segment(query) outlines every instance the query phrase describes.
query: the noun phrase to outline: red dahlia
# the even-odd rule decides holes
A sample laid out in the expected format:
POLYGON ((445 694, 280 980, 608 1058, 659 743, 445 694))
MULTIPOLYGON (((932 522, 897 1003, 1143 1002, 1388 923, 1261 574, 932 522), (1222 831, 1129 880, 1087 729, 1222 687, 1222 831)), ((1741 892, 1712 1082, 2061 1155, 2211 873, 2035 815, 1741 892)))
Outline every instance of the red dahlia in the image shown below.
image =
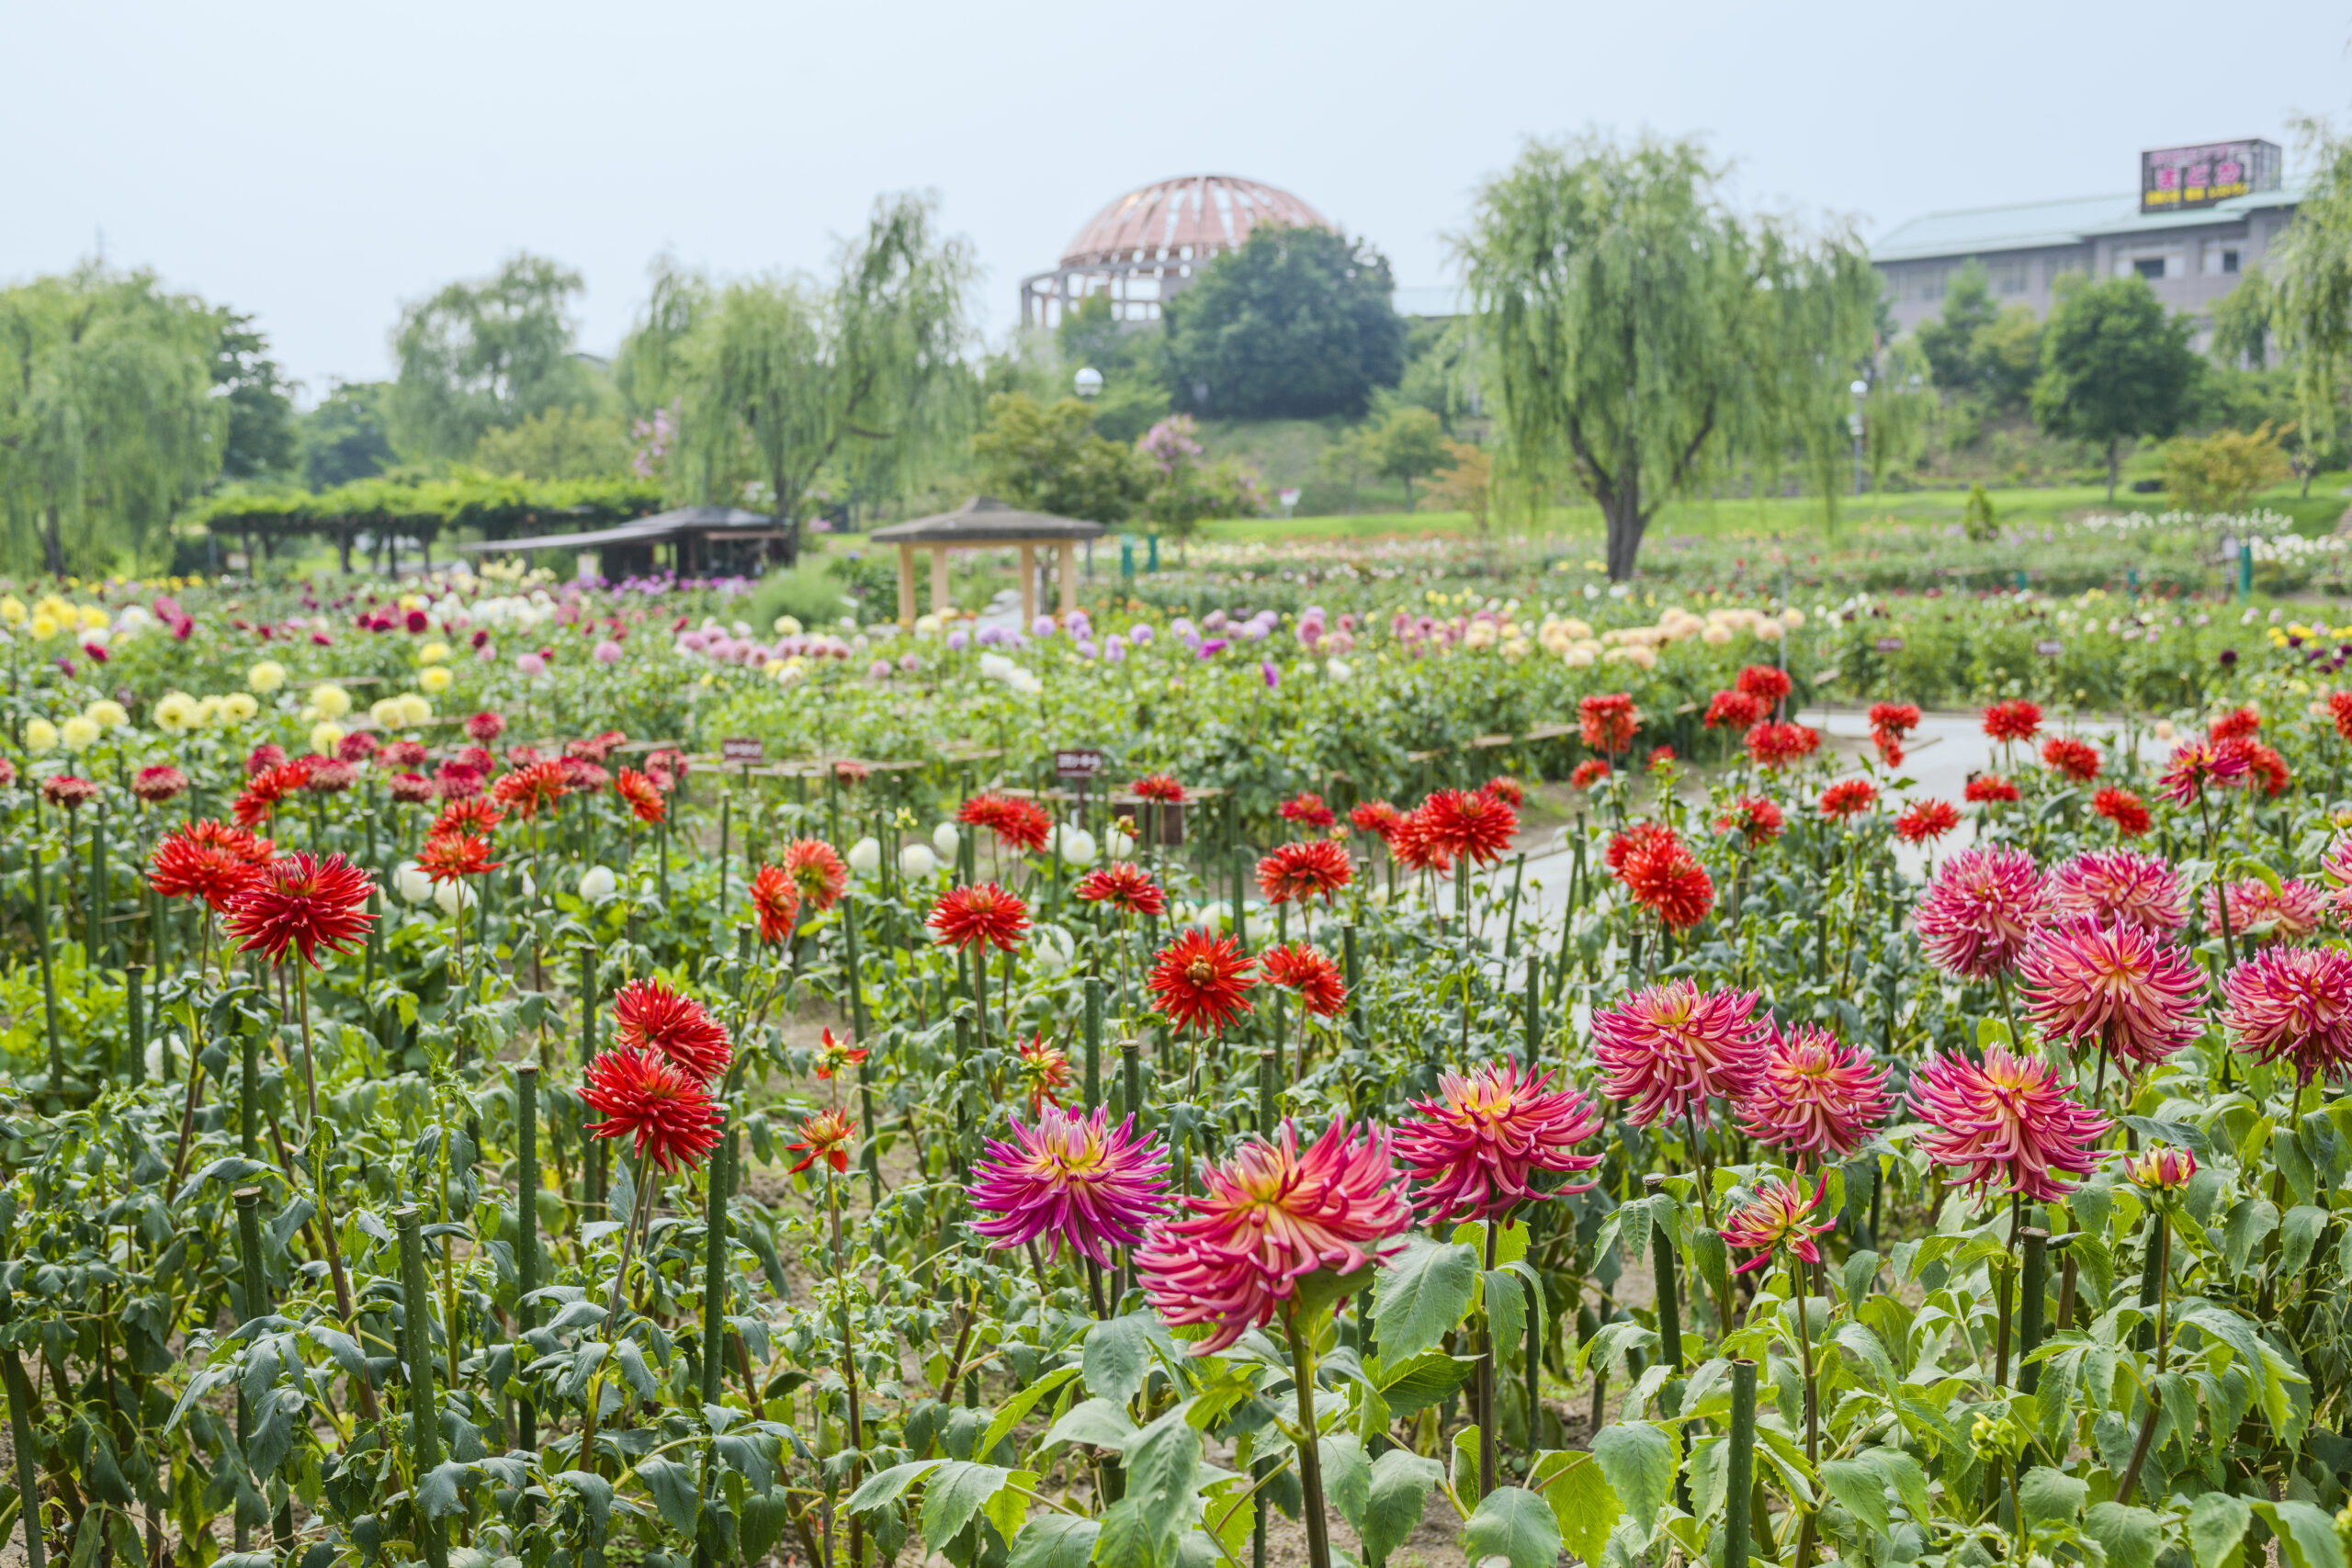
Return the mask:
POLYGON ((1021 946, 1031 925, 1024 902, 993 882, 952 888, 939 897, 926 920, 942 942, 962 951, 988 944, 1009 953, 1021 946))
POLYGON ((492 788, 492 798, 521 820, 532 820, 543 807, 549 808, 569 790, 561 764, 548 760, 523 766, 501 777, 492 788))
POLYGON ((2004 743, 2033 739, 2039 733, 2042 716, 2039 705, 2023 698, 1993 704, 1984 710, 1982 719, 1984 733, 1992 739, 2004 743))
POLYGON ((1349 815, 1350 823, 1359 830, 1379 834, 1385 840, 1403 819, 1403 814, 1387 800, 1374 800, 1360 804, 1351 809, 1349 815))
POLYGON ((788 874, 778 866, 763 864, 752 882, 750 895, 757 919, 760 942, 770 945, 783 942, 791 934, 797 919, 799 897, 788 874))
POLYGON ((2014 803, 2019 799, 2019 793, 2016 785, 2006 777, 1983 773, 1970 778, 1964 787, 1964 800, 1973 804, 2014 803))
POLYGON ((1419 809, 1430 839, 1450 860, 1481 865, 1501 860, 1519 827, 1517 813, 1506 801, 1487 794, 1449 789, 1433 792, 1419 809))
POLYGON ((454 833, 481 836, 491 834, 503 818, 504 814, 495 804, 484 797, 475 796, 447 804, 428 830, 428 836, 435 837, 454 833))
POLYGON ((1309 942, 1300 942, 1268 949, 1262 959, 1263 978, 1268 984, 1298 993, 1303 1006, 1315 1017, 1335 1017, 1344 1006, 1347 994, 1343 977, 1329 957, 1309 942))
POLYGON ((164 897, 200 897, 215 911, 228 909, 233 897, 258 881, 274 851, 268 840, 257 840, 243 829, 208 819, 172 830, 159 841, 151 858, 150 883, 164 897))
POLYGON ((141 801, 153 804, 167 802, 187 790, 189 782, 186 774, 176 767, 159 765, 141 768, 133 778, 132 792, 141 801))
POLYGON ((1149 874, 1133 863, 1118 862, 1089 873, 1074 886, 1074 895, 1084 903, 1106 904, 1125 914, 1156 917, 1165 912, 1167 905, 1164 892, 1154 883, 1149 874))
POLYGON ((638 820, 648 825, 661 824, 666 818, 667 808, 662 791, 647 773, 623 767, 614 780, 614 790, 628 805, 638 820))
POLYGON ((1212 938, 1203 931, 1191 929, 1159 953, 1146 983, 1155 997, 1154 1006, 1181 1029, 1222 1029, 1250 1009, 1248 993, 1257 983, 1251 973, 1253 964, 1232 936, 1212 938))
POLYGON ((242 950, 265 953, 272 962, 284 962, 290 950, 315 967, 318 946, 347 953, 362 941, 375 919, 365 908, 375 887, 366 873, 335 852, 320 858, 299 851, 272 862, 259 877, 230 899, 226 930, 242 950))
POLYGON ((1733 689, 1714 693, 1702 722, 1708 728, 1725 728, 1744 731, 1759 721, 1765 711, 1764 705, 1749 694, 1733 689))
POLYGON ((724 1029, 701 1006, 657 979, 634 980, 623 987, 614 1002, 614 1041, 622 1047, 652 1053, 681 1070, 707 1083, 726 1072, 732 1060, 731 1043, 724 1029))
POLYGON ((1949 801, 1928 798, 1916 801, 1898 816, 1895 822, 1895 833, 1904 842, 1916 844, 1931 841, 1956 829, 1962 821, 1958 808, 1949 801))
POLYGON ((1352 866, 1343 846, 1335 840, 1325 839, 1284 843, 1261 859, 1257 868, 1258 882, 1269 901, 1278 904, 1320 897, 1327 902, 1351 880, 1352 866))
POLYGON ((588 1066, 580 1098, 606 1119, 586 1129, 599 1138, 631 1137, 636 1153, 670 1173, 696 1165, 720 1140, 724 1115, 704 1083, 656 1055, 625 1047, 600 1052, 588 1066))
POLYGON ((2097 749, 2080 739, 2055 737, 2046 742, 2042 750, 2042 760, 2051 768, 2073 783, 2087 783, 2097 778, 2101 771, 2102 760, 2097 749))
POLYGON ((1758 795, 1745 795, 1737 798, 1729 811, 1714 820, 1717 832, 1738 832, 1750 848, 1758 848, 1775 840, 1784 829, 1784 817, 1779 806, 1768 797, 1758 795))
POLYGON ((847 887, 848 868, 833 847, 821 840, 801 839, 788 843, 782 855, 782 865, 797 890, 802 903, 816 912, 831 908, 847 887))
POLYGON ((1130 784, 1129 792, 1139 799, 1175 803, 1181 803, 1187 798, 1185 787, 1170 774, 1155 773, 1137 778, 1130 784))
POLYGON ((1630 749, 1642 717, 1630 694, 1620 693, 1583 697, 1579 710, 1581 739, 1591 750, 1613 755, 1630 749))
POLYGON ((1825 818, 1834 820, 1844 821, 1871 810, 1877 803, 1877 790, 1867 779, 1850 778, 1834 783, 1824 791, 1819 801, 1819 809, 1825 818))
POLYGON ((2098 791, 2092 803, 2094 812, 2112 822, 2121 838, 2133 838, 2148 833, 2152 826, 2152 816, 2140 796, 2122 788, 2110 786, 2098 791))
POLYGON ((435 885, 450 883, 465 877, 483 875, 503 863, 490 859, 491 846, 486 840, 459 831, 437 833, 430 836, 416 860, 416 868, 435 885))
POLYGON ((1611 773, 1610 764, 1601 759, 1594 758, 1579 762, 1571 773, 1570 786, 1579 790, 1589 790, 1595 784, 1607 779, 1611 773))
POLYGON ((1278 812, 1283 818, 1306 827, 1327 829, 1336 825, 1336 815, 1320 795, 1311 792, 1303 792, 1280 806, 1278 812))
POLYGON ((1819 744, 1819 734, 1808 727, 1790 722, 1767 721, 1757 725, 1747 733, 1745 742, 1751 760, 1757 766, 1774 771, 1810 756, 1819 744))
POLYGON ((1789 697, 1792 691, 1792 682, 1784 671, 1771 665, 1748 665, 1742 669, 1736 680, 1736 689, 1770 707, 1776 706, 1789 697))
POLYGON ((1713 881, 1696 856, 1670 830, 1647 839, 1626 853, 1617 874, 1636 902, 1671 929, 1685 930, 1701 922, 1711 909, 1713 897, 1713 881))

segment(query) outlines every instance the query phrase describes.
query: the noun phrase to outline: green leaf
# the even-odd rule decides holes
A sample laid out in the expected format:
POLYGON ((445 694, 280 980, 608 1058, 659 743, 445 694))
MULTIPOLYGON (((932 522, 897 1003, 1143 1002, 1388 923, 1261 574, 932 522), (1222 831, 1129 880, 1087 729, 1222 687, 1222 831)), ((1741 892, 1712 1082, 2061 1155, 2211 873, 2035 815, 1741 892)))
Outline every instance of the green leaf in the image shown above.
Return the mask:
POLYGON ((1055 1422, 1041 1439, 1041 1450, 1069 1441, 1114 1450, 1121 1449, 1135 1436, 1136 1429, 1125 1410, 1107 1400, 1097 1398, 1079 1403, 1055 1422))
POLYGON ((2244 1539, 2253 1516, 2246 1500, 2220 1491, 2201 1493, 2190 1509, 2186 1526, 2196 1568, 2243 1568, 2245 1561, 2244 1539))
POLYGON ((1343 1433, 1321 1437, 1317 1448, 1326 1495, 1350 1526, 1361 1535, 1370 1501, 1371 1462, 1361 1441, 1351 1434, 1343 1433))
POLYGON ((854 1491, 843 1506, 847 1511, 854 1513, 869 1512, 897 1499, 918 1479, 946 1461, 940 1460, 922 1460, 895 1465, 871 1475, 854 1491))
POLYGON ((1078 1369, 1065 1367, 1055 1370, 1020 1390, 997 1413, 979 1445, 974 1451, 984 1458, 994 1452, 999 1443, 1044 1399, 1054 1393, 1079 1373, 1078 1369))
POLYGON ((2280 1252, 2277 1269, 2278 1278, 2290 1279, 2303 1269, 2325 1227, 2329 1217, 2326 1210, 2308 1204, 2299 1204, 2289 1210, 2282 1223, 2280 1234, 2280 1252))
POLYGON ((1001 1466, 953 1460, 946 1461, 925 1483, 920 1527, 924 1541, 935 1551, 958 1536, 971 1518, 1004 1486, 1012 1472, 1001 1466))
POLYGON ((1451 1446, 1451 1483, 1456 1498, 1474 1506, 1479 1499, 1479 1428, 1473 1424, 1456 1428, 1451 1446))
POLYGON ((1438 1244, 1417 1235, 1408 1237, 1406 1249, 1382 1266, 1376 1277, 1374 1299, 1374 1331, 1380 1354, 1389 1363, 1401 1363, 1436 1346, 1445 1333, 1458 1325, 1470 1307, 1479 1271, 1479 1254, 1467 1246, 1438 1244))
POLYGON ((1465 1553, 1474 1563, 1498 1555, 1508 1560, 1512 1568, 1555 1568, 1564 1540, 1552 1507, 1538 1495, 1515 1486, 1500 1486, 1481 1500, 1462 1529, 1465 1553))
POLYGON ((1841 1357, 1856 1373, 1869 1373, 1882 1391, 1892 1391, 1899 1380, 1892 1360, 1877 1335, 1868 1325, 1849 1320, 1838 1326, 1832 1342, 1841 1357))
POLYGON ((1931 1519, 1931 1507, 1925 1472, 1918 1460, 1905 1450, 1889 1447, 1879 1447, 1866 1450, 1860 1457, 1876 1468, 1884 1483, 1893 1487, 1913 1521, 1926 1528, 1931 1519))
POLYGON ((1046 1514, 1030 1522, 1012 1541, 1006 1568, 1084 1568, 1091 1556, 1101 1528, 1100 1521, 1062 1514, 1046 1514))
POLYGON ((1641 1546, 1645 1546, 1656 1531, 1657 1516, 1668 1499, 1677 1464, 1677 1445, 1668 1431, 1647 1423, 1633 1422, 1607 1426, 1593 1437, 1592 1451, 1624 1514, 1637 1527, 1641 1546))
POLYGON ((2331 1516, 2311 1503, 2300 1501, 2272 1502, 2254 1499, 2250 1507, 2276 1534, 2286 1568, 2346 1568, 2346 1556, 2331 1516))
POLYGON ((2153 1568, 2158 1543, 2158 1518, 2150 1510, 2109 1501, 2092 1505, 2086 1517, 2085 1530, 2105 1551, 2109 1568, 2153 1568))
POLYGON ((452 1460, 442 1463, 419 1479, 416 1489, 417 1501, 428 1518, 442 1518, 458 1508, 461 1485, 469 1477, 470 1466, 452 1460))
POLYGON ((662 1521, 680 1535, 695 1536, 701 1510, 695 1472, 688 1466, 664 1458, 651 1457, 639 1461, 636 1467, 637 1477, 644 1483, 662 1521))
POLYGON ((2048 1521, 2071 1522, 2083 1506, 2089 1491, 2086 1481, 2046 1467, 2038 1467, 2029 1472, 2018 1484, 2019 1501, 2030 1524, 2048 1521))
POLYGON ((1201 1434, 1188 1423, 1189 1402, 1177 1405, 1143 1428, 1126 1444, 1124 1453, 1126 1491, 1107 1511, 1096 1546, 1096 1559, 1119 1568, 1154 1568, 1173 1557, 1179 1533, 1190 1522, 1203 1451, 1201 1434))
POLYGON ((1498 1348, 1521 1345, 1525 1331, 1526 1302, 1521 1280, 1509 1269, 1500 1268, 1481 1273, 1480 1278, 1491 1340, 1498 1348))
POLYGON ((2255 1250, 2267 1235, 2278 1225, 2278 1210, 2266 1199, 2249 1196, 2233 1205, 2224 1223, 2224 1254, 2232 1273, 2243 1271, 2255 1250))
POLYGON ((1860 1521, 1879 1536, 1887 1534, 1891 1527, 1891 1517, 1885 1495, 1885 1482, 1877 1468, 1860 1459, 1826 1460, 1818 1468, 1818 1476, 1825 1490, 1860 1521))
POLYGON ((1394 1447, 1373 1462, 1368 1502, 1359 1534, 1368 1564, 1378 1568, 1419 1522, 1430 1489, 1443 1472, 1438 1461, 1394 1447))
POLYGON ((1165 1334, 1148 1310, 1094 1324, 1088 1331, 1082 1351, 1082 1369, 1088 1393, 1125 1405, 1142 1391, 1148 1374, 1155 1330, 1164 1338, 1165 1334))
POLYGON ((1600 1468, 1589 1453, 1555 1451, 1542 1454, 1531 1472, 1530 1485, 1545 1498, 1555 1513, 1566 1551, 1589 1564, 1600 1564, 1608 1540, 1621 1514, 1620 1506, 1600 1468))

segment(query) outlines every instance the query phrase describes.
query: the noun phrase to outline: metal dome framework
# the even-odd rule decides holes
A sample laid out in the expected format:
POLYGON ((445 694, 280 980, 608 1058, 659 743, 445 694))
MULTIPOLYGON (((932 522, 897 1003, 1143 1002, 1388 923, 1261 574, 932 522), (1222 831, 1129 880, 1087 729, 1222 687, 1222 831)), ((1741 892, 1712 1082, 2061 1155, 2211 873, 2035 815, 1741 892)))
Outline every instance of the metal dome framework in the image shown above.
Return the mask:
POLYGON ((1298 197, 1269 184, 1236 175, 1209 174, 1165 179, 1127 193, 1102 209, 1072 239, 1056 269, 1024 277, 1020 285, 1023 325, 1053 326, 1091 295, 1107 296, 1114 321, 1141 323, 1158 318, 1165 301, 1182 289, 1209 260, 1243 244, 1256 228, 1269 226, 1330 229, 1329 221, 1298 197))

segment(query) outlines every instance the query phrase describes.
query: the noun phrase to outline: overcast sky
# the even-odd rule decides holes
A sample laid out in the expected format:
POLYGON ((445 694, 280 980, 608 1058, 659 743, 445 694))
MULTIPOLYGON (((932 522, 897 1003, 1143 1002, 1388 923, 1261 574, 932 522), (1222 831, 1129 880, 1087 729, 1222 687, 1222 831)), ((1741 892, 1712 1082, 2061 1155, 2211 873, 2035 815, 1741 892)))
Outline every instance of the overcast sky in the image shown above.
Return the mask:
POLYGON ((1738 3, 1394 5, 1371 0, 1102 6, 834 3, 461 4, 47 6, 10 0, 1 12, 13 62, 0 112, 0 280, 65 268, 95 253, 254 314, 313 401, 333 379, 385 376, 399 306, 526 248, 582 272, 582 345, 609 352, 641 303, 648 262, 663 250, 723 275, 820 267, 883 190, 934 189, 946 228, 970 236, 985 272, 976 308, 992 339, 1013 321, 1018 277, 1046 267, 1095 209, 1136 185, 1190 171, 1241 173, 1286 187, 1390 254, 1400 285, 1437 285, 1476 185, 1509 164, 1524 140, 1587 130, 1699 135, 1733 164, 1744 204, 1855 217, 1872 236, 1921 211, 2134 189, 2140 148, 2258 134, 2288 143, 2299 112, 2352 120, 2352 10, 2298 0, 2248 10, 2162 0, 2098 6, 1985 0, 1972 6, 1738 3))

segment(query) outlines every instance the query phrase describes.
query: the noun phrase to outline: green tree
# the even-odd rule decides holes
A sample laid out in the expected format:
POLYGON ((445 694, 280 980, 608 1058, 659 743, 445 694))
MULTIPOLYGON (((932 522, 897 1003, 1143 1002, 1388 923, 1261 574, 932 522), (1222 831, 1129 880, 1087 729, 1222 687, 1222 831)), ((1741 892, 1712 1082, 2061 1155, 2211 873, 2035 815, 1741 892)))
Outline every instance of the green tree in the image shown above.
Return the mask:
POLYGON ((2297 440, 2302 455, 2297 466, 2307 476, 2317 466, 2312 455, 2335 445, 2347 384, 2352 382, 2352 139, 2337 138, 2324 121, 2306 118, 2301 125, 2305 166, 2312 170, 2293 221, 2271 251, 2266 265, 2269 296, 2268 321, 2280 359, 2292 374, 2297 407, 2297 440))
POLYGON ((383 408, 390 391, 390 382, 336 382, 323 400, 298 422, 303 481, 311 491, 321 491, 379 474, 395 462, 383 408))
POLYGON ((649 301, 613 363, 613 378, 627 414, 639 419, 650 418, 655 410, 666 408, 678 397, 684 368, 684 348, 697 322, 710 310, 714 292, 707 277, 664 254, 652 264, 649 301))
POLYGON ((1443 426, 1438 415, 1426 408, 1411 405, 1390 404, 1370 429, 1370 443, 1378 474, 1403 481, 1408 512, 1413 509, 1414 480, 1436 471, 1448 458, 1443 426))
POLYGON ((926 462, 960 447, 969 428, 971 378, 962 358, 968 336, 964 300, 973 272, 967 243, 933 234, 932 203, 911 195, 877 201, 865 233, 843 250, 831 281, 768 277, 729 285, 695 321, 678 350, 682 462, 672 465, 691 499, 713 503, 743 500, 745 473, 760 487, 753 496, 794 526, 807 515, 820 476, 835 475, 846 488, 868 496, 898 492, 926 462))
POLYGON ((2235 288, 2217 300, 2212 307, 2213 332, 2209 350, 2213 362, 2226 368, 2267 369, 2270 358, 2275 296, 2265 270, 2257 266, 2244 273, 2235 288))
POLYGON ((225 479, 254 479, 288 473, 295 468, 300 446, 290 395, 297 387, 269 355, 267 336, 253 328, 253 317, 223 310, 218 348, 212 370, 215 395, 227 403, 228 418, 220 475, 225 479))
POLYGON ((1089 405, 1072 396, 1044 406, 1023 391, 992 394, 973 446, 984 491, 1018 505, 1053 514, 1107 523, 1122 522, 1136 513, 1156 478, 1151 464, 1133 446, 1094 434, 1089 405))
POLYGON ((571 302, 584 288, 580 275, 547 259, 519 253, 486 280, 453 282, 425 299, 404 308, 392 341, 399 370, 387 410, 394 449, 412 461, 461 460, 472 452, 484 432, 514 424, 553 407, 594 407, 600 400, 595 376, 575 356, 571 302))
POLYGON ((2249 434, 2233 430, 2221 431, 2205 439, 2176 438, 2165 448, 2165 483, 2176 504, 2193 513, 2241 513, 2254 493, 2286 478, 2291 469, 2280 445, 2280 435, 2266 423, 2249 434))
POLYGON ((2079 274, 2062 277, 2043 337, 2042 368, 2031 392, 2034 418, 2051 434, 2082 440, 2105 448, 2109 501, 2114 500, 2121 443, 2143 436, 2166 437, 2177 428, 2199 361, 2189 344, 2190 321, 2166 313, 2143 277, 2133 276, 2091 281, 2079 274))
POLYGON ((1386 259, 1368 244, 1318 229, 1260 228, 1240 247, 1216 259, 1165 307, 1167 381, 1175 403, 1219 417, 1361 417, 1376 389, 1396 385, 1403 369, 1404 327, 1393 306, 1394 283, 1386 259))
POLYGON ((472 453, 473 465, 493 474, 551 481, 616 477, 628 471, 634 447, 619 413, 594 414, 575 408, 555 408, 535 415, 513 426, 486 432, 472 453))
POLYGON ((94 574, 161 558, 172 512, 219 474, 230 423, 227 400, 214 396, 214 370, 221 346, 223 315, 194 297, 164 294, 151 273, 117 274, 92 263, 67 276, 52 276, 0 292, 0 521, 6 528, 0 556, 9 570, 94 574))
POLYGON ((1849 231, 1806 242, 1769 220, 1744 220, 1725 210, 1718 196, 1720 175, 1695 143, 1647 141, 1628 148, 1589 139, 1564 145, 1530 144, 1513 167, 1480 192, 1469 233, 1460 242, 1483 355, 1492 358, 1498 482, 1521 508, 1532 509, 1574 483, 1597 500, 1607 522, 1607 570, 1619 581, 1632 575, 1646 526, 1663 502, 1709 481, 1732 456, 1806 451, 1816 472, 1827 472, 1843 434, 1848 384, 1869 349, 1881 287, 1849 231))
POLYGON ((1924 352, 1915 341, 1906 338, 1891 344, 1883 353, 1863 404, 1865 453, 1873 490, 1883 490, 1889 468, 1916 463, 1926 448, 1928 433, 1938 405, 1938 393, 1928 383, 1928 373, 1924 352))
POLYGON ((1995 321, 1998 312, 1991 299, 1988 273, 1981 261, 1971 257, 1950 279, 1938 317, 1922 321, 1915 333, 1937 388, 1958 395, 1984 390, 1977 351, 1977 337, 1995 321))

